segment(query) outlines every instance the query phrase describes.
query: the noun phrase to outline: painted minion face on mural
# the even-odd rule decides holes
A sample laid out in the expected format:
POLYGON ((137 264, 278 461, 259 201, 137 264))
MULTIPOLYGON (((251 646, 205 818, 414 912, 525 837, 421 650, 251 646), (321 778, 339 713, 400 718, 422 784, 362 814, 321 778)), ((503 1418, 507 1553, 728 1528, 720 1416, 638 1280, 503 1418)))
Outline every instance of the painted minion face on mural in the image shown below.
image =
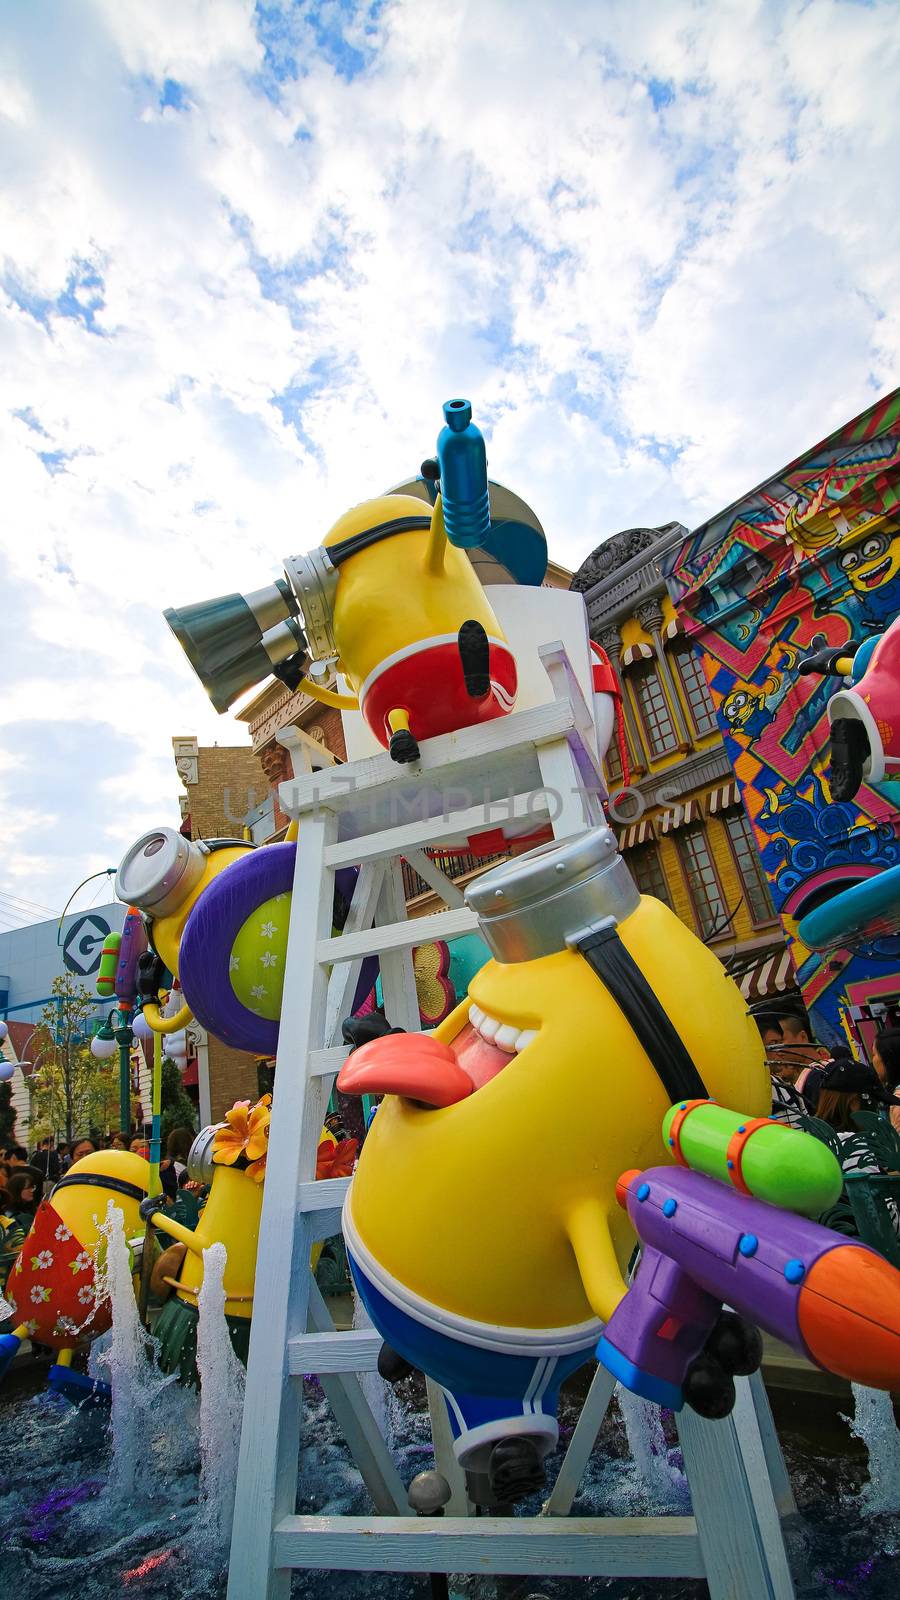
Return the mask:
POLYGON ((900 537, 884 531, 879 531, 844 550, 838 558, 838 564, 855 592, 864 595, 882 587, 896 577, 900 571, 900 537))
POLYGON ((730 733, 750 741, 756 739, 773 723, 786 690, 787 680, 783 679, 780 673, 770 673, 762 687, 749 684, 741 684, 735 687, 722 703, 722 712, 728 724, 730 733))
POLYGON ((734 732, 742 732, 754 709, 764 704, 764 697, 744 688, 733 691, 722 704, 722 712, 734 732))
POLYGON ((775 713, 768 705, 766 692, 749 686, 741 686, 730 693, 722 704, 722 711, 733 734, 749 740, 755 739, 774 721, 775 713))

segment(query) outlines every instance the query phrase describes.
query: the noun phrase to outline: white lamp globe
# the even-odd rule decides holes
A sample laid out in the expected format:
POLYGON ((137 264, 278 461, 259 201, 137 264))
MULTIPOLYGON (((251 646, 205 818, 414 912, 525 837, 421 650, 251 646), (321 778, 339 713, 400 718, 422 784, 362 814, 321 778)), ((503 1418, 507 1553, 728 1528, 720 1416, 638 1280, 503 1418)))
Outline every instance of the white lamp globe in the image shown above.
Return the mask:
POLYGON ((0 1019, 0 1043, 6 1040, 8 1033, 8 1027, 6 1022, 0 1019))
POLYGON ((92 1055, 95 1059, 102 1060, 110 1059, 116 1055, 118 1047, 114 1038, 104 1039, 99 1035, 95 1035, 91 1042, 90 1049, 92 1055))
POLYGON ((153 1036, 153 1030, 141 1011, 134 1019, 131 1024, 132 1031, 136 1039, 143 1040, 152 1040, 153 1036))
POLYGON ((15 1069, 15 1063, 9 1062, 4 1060, 0 1060, 0 1082, 7 1082, 11 1080, 14 1075, 15 1069))

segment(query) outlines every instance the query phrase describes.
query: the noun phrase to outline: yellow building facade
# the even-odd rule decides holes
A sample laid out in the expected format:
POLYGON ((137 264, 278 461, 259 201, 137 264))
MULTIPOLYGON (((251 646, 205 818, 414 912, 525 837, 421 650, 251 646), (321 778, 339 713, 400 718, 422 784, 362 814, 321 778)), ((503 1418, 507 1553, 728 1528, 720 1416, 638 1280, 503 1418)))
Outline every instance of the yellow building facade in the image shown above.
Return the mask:
POLYGON ((597 548, 575 575, 572 586, 584 592, 592 637, 605 649, 620 680, 628 774, 615 748, 607 760, 610 810, 622 850, 641 889, 665 901, 725 962, 750 1000, 794 990, 793 971, 750 828, 719 730, 703 669, 674 610, 661 574, 661 556, 685 537, 684 527, 676 522, 657 529, 627 529, 597 548))

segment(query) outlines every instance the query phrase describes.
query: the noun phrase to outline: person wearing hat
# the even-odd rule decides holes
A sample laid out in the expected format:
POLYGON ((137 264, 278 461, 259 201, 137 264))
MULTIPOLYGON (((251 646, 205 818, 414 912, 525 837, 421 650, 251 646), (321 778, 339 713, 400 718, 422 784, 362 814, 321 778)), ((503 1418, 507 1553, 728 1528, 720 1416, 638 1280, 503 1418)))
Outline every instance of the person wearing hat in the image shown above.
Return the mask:
MULTIPOLYGON (((894 1104, 893 1094, 884 1087, 874 1068, 870 1064, 852 1059, 833 1064, 823 1079, 816 1113, 819 1120, 826 1122, 834 1129, 842 1143, 858 1138, 858 1130, 853 1121, 855 1112, 894 1104)), ((877 1173, 883 1170, 875 1161, 874 1154, 858 1151, 849 1154, 843 1165, 845 1171, 877 1173)))
POLYGON ((808 1016, 799 1003, 767 1000, 750 1008, 766 1049, 767 1062, 772 1078, 772 1118, 802 1129, 804 1116, 815 1113, 821 1082, 833 1058, 828 1049, 814 1041, 808 1016))

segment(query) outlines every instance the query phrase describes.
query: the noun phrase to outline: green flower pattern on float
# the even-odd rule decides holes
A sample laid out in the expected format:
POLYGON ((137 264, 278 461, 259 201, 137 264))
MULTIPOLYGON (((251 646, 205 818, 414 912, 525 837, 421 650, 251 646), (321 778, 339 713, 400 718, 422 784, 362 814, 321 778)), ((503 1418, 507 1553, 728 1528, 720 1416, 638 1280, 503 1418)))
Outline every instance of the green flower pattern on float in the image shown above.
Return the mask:
POLYGON ((282 893, 258 906, 245 921, 234 940, 229 965, 230 980, 236 997, 249 1010, 270 1021, 277 1021, 280 1015, 290 910, 290 894, 282 893))

